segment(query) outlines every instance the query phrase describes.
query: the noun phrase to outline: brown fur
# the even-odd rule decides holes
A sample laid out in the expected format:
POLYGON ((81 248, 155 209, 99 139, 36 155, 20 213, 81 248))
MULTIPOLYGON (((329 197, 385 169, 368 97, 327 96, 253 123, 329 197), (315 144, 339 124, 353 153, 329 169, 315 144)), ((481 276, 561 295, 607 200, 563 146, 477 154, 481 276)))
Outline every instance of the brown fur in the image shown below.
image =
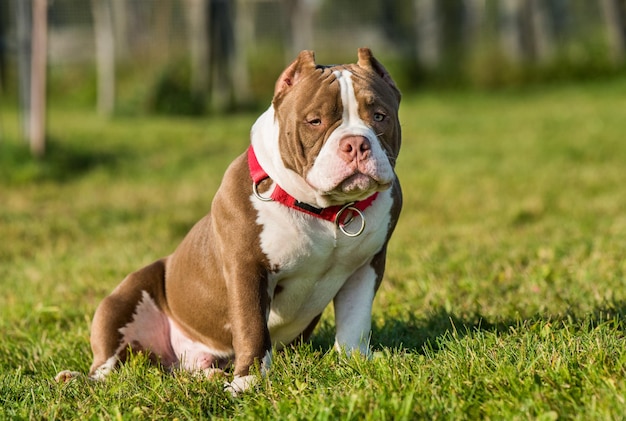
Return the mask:
POLYGON ((247 160, 245 153, 235 160, 228 169, 212 204, 213 211, 196 224, 171 256, 160 260, 128 276, 98 308, 94 317, 91 342, 94 355, 92 372, 111 356, 119 346, 121 335, 118 330, 130 322, 144 289, 154 298, 158 306, 182 328, 190 338, 219 351, 236 350, 234 375, 246 375, 255 358, 262 357, 271 346, 265 315, 269 300, 267 293, 267 260, 261 251, 258 242, 260 227, 255 223, 256 213, 248 203, 252 192, 247 160), (234 238, 248 238, 248 242, 230 241, 234 238), (221 220, 215 220, 214 215, 220 215, 221 220))

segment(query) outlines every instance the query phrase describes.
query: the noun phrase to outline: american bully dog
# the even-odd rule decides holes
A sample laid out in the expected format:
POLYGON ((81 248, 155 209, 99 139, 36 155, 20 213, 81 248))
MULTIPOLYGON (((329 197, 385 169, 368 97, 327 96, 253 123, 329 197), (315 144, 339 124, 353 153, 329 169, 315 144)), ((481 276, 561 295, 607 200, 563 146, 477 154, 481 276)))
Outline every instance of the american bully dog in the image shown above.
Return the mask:
MULTIPOLYGON (((233 377, 225 386, 233 395, 242 392, 255 382, 250 368, 257 362, 263 372, 270 367, 272 350, 309 337, 325 308, 333 301, 336 327, 335 347, 341 352, 369 354, 372 302, 384 274, 387 245, 399 215, 402 201, 400 185, 394 170, 402 139, 398 115, 400 93, 390 75, 367 48, 360 48, 356 65, 317 65, 312 51, 302 51, 277 79, 272 103, 251 128, 251 146, 230 164, 213 201, 211 211, 195 225, 173 253, 127 276, 96 309, 90 333, 94 359, 88 376, 102 380, 126 358, 129 350, 147 352, 164 367, 211 374, 231 366, 233 377)), ((56 376, 58 381, 72 379, 77 372, 65 371, 56 376)))

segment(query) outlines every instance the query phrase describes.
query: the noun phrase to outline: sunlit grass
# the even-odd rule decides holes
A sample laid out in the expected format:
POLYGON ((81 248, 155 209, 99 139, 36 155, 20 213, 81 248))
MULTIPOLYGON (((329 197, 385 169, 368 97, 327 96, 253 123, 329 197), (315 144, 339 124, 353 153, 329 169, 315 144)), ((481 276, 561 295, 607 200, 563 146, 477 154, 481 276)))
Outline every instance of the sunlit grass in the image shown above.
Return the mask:
POLYGON ((108 121, 83 110, 51 109, 49 156, 42 162, 31 161, 16 139, 15 112, 2 109, 3 138, 0 144, 0 325, 0 416, 6 418, 197 418, 224 417, 308 419, 453 419, 474 418, 611 419, 624 414, 626 391, 624 324, 626 292, 626 142, 626 81, 501 93, 427 93, 405 96, 402 106, 403 148, 397 169, 404 186, 405 207, 388 255, 387 274, 375 302, 372 346, 377 353, 371 361, 344 358, 330 350, 333 339, 332 311, 327 314, 310 344, 277 355, 273 369, 254 392, 233 401, 222 391, 220 381, 203 381, 186 374, 168 375, 138 356, 103 385, 81 380, 57 386, 51 378, 61 369, 89 369, 89 321, 98 302, 130 271, 172 251, 190 227, 208 210, 226 165, 246 147, 254 114, 193 119, 116 118, 108 121))

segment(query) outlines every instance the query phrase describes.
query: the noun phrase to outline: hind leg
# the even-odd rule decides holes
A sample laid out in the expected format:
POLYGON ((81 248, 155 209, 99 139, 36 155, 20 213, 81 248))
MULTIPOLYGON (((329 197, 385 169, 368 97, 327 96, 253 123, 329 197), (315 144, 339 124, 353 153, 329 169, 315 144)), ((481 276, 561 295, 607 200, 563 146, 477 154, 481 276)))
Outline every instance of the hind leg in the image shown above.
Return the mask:
MULTIPOLYGON (((153 352, 163 359, 165 364, 175 363, 169 340, 169 326, 166 315, 160 310, 164 301, 165 263, 167 259, 161 259, 127 276, 117 288, 101 302, 96 311, 92 322, 90 343, 93 353, 93 361, 89 373, 89 377, 96 380, 104 379, 119 363, 125 360, 129 346, 137 350, 145 350, 153 352)), ((54 378, 58 381, 67 381, 79 374, 77 372, 63 371, 54 378)))
POLYGON ((129 275, 98 307, 93 319, 91 331, 91 345, 94 357, 89 376, 94 379, 102 379, 113 370, 118 363, 124 361, 129 347, 139 351, 148 351, 152 353, 166 365, 172 365, 175 361, 169 340, 169 324, 166 316, 161 309, 164 302, 165 259, 161 259, 129 275))

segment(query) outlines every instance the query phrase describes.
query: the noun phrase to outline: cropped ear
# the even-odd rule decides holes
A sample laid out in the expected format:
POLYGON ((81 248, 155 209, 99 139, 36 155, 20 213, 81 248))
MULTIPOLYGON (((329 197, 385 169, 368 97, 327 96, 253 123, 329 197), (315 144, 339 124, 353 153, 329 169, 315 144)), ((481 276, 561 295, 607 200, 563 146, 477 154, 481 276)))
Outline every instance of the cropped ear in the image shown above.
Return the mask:
POLYGON ((399 101, 401 95, 399 90, 388 72, 385 68, 373 55, 369 48, 358 48, 358 60, 357 65, 362 68, 373 70, 377 74, 390 86, 397 95, 399 101))
POLYGON ((286 68, 280 76, 275 85, 274 99, 283 95, 289 90, 301 79, 304 74, 315 69, 316 67, 314 51, 304 50, 299 53, 297 58, 286 68))

